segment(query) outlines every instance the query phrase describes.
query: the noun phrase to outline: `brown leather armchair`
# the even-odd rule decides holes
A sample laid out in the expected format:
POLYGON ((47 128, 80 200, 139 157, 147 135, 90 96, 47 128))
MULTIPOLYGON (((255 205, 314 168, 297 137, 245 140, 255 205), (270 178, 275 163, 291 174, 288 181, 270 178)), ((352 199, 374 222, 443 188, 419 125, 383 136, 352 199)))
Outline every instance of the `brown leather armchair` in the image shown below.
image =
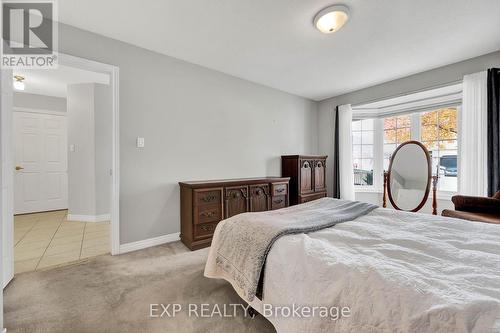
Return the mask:
POLYGON ((483 222, 500 224, 500 190, 492 197, 478 197, 457 195, 452 197, 452 201, 455 206, 455 210, 444 210, 441 216, 445 216, 463 219, 483 222))

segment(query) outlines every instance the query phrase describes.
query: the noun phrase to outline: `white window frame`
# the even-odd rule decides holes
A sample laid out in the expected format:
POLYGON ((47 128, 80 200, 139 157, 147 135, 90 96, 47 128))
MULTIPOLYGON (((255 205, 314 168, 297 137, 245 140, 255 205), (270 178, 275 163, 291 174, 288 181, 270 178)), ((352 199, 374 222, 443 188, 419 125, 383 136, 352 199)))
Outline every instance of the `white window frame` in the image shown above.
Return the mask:
POLYGON ((383 137, 379 135, 381 130, 383 129, 383 119, 373 119, 374 121, 373 136, 374 134, 373 143, 373 185, 354 185, 355 192, 380 192, 380 189, 382 189, 383 181, 382 176, 383 178, 382 170, 382 166, 380 162, 384 160, 379 158, 380 153, 383 157, 383 137))
MULTIPOLYGON (((367 108, 361 108, 360 116, 356 119, 370 118, 374 118, 373 145, 373 185, 354 185, 354 191, 358 193, 382 193, 383 189, 384 141, 384 118, 392 117, 404 114, 411 114, 411 140, 421 141, 420 136, 421 130, 420 115, 425 112, 437 110, 441 108, 452 107, 457 108, 457 112, 460 114, 462 105, 461 102, 461 91, 459 94, 455 93, 451 94, 448 101, 441 99, 440 104, 432 105, 425 107, 416 106, 412 108, 407 109, 402 112, 379 113, 380 109, 376 110, 367 108)), ((458 193, 455 191, 447 191, 437 190, 437 198, 441 200, 450 200, 453 195, 458 193)), ((458 133, 457 141, 460 148, 460 133, 458 133)), ((458 174, 457 181, 460 176, 458 174)))
MULTIPOLYGON (((439 179, 438 181, 438 185, 437 198, 445 200, 451 200, 451 197, 458 194, 458 186, 460 174, 457 174, 457 191, 449 191, 439 190, 439 179)), ((445 107, 443 107, 430 110, 422 111, 412 115, 412 130, 413 132, 413 121, 416 121, 418 125, 418 135, 414 138, 412 133, 412 140, 421 141, 420 134, 421 127, 420 116, 422 113, 432 111, 438 110, 445 107)), ((460 102, 454 105, 445 106, 451 108, 457 108, 457 129, 461 128, 459 122, 462 105, 460 102)), ((457 136, 457 146, 459 148, 460 134, 460 130, 457 136)), ((460 154, 460 150, 457 148, 457 159, 459 159, 460 154)), ((431 171, 434 172, 434 170, 431 171)))
MULTIPOLYGON (((379 136, 376 134, 379 129, 379 127, 380 119, 372 119, 374 120, 373 131, 374 138, 373 139, 373 167, 374 165, 373 174, 373 185, 354 185, 355 189, 355 190, 359 189, 364 192, 369 192, 371 191, 376 192, 376 186, 378 182, 378 177, 376 176, 377 172, 376 164, 378 151, 379 147, 377 147, 379 142, 375 139, 379 136)), ((364 119, 358 119, 354 120, 353 118, 353 121, 362 120, 364 119)), ((361 132, 363 132, 362 129, 361 132)))

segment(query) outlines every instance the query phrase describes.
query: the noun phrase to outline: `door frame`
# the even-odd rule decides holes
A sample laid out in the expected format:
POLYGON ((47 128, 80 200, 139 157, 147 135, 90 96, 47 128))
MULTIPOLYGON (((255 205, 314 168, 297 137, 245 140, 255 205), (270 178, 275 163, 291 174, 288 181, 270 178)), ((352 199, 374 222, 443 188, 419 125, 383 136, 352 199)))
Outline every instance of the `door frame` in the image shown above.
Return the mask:
MULTIPOLYGON (((119 127, 119 67, 87 59, 56 52, 59 64, 76 68, 86 70, 108 74, 110 77, 110 83, 112 90, 112 163, 111 176, 112 180, 110 213, 111 217, 110 221, 111 225, 111 246, 110 250, 112 255, 119 255, 120 243, 120 233, 119 204, 120 190, 119 127)), ((1 151, 5 149, 9 161, 13 161, 13 147, 8 142, 12 140, 12 123, 8 126, 8 133, 5 133, 7 140, 0 140, 1 151)), ((2 185, 6 179, 12 183, 14 175, 12 171, 7 174, 1 174, 2 185)), ((13 191, 9 191, 10 198, 3 198, 3 203, 7 202, 13 212, 13 191)), ((7 115, 11 123, 12 121, 13 106, 6 110, 2 108, 2 115, 7 115)), ((9 256, 12 264, 12 270, 14 261, 13 254, 13 248, 9 256)), ((2 263, 5 265, 9 263, 2 263)), ((3 267, 4 269, 9 267, 3 267)))
POLYGON ((119 152, 119 67, 87 59, 60 53, 58 53, 59 64, 91 71, 105 73, 110 75, 110 83, 112 90, 112 165, 111 174, 112 182, 110 215, 111 213, 111 254, 115 255, 119 254, 120 243, 119 210, 120 183, 119 152))
POLYGON ((0 151, 2 155, 0 173, 1 173, 0 186, 1 189, 0 194, 0 233, 1 239, 0 252, 2 255, 0 259, 2 266, 0 270, 0 279, 2 279, 2 290, 11 281, 14 275, 14 242, 13 213, 14 204, 13 201, 13 182, 14 178, 12 155, 13 148, 11 144, 12 142, 12 110, 13 90, 11 82, 13 73, 11 69, 2 69, 1 72, 2 99, 0 107, 0 123, 1 127, 0 132, 0 151), (5 247, 5 252, 2 251, 5 247))

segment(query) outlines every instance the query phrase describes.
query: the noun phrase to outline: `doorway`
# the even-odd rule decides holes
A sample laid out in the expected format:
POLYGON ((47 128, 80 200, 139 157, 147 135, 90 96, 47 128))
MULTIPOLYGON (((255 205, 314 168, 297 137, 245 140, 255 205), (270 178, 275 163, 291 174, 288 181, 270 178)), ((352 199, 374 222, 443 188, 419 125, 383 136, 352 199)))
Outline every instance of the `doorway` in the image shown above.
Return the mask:
MULTIPOLYGON (((68 182, 67 167, 68 163, 67 144, 67 117, 62 111, 46 110, 39 108, 30 110, 17 107, 14 101, 13 126, 14 164, 14 215, 68 209, 68 182)), ((14 100, 21 99, 23 95, 30 96, 36 96, 40 99, 54 97, 45 95, 23 94, 19 92, 14 92, 15 96, 14 100)))
MULTIPOLYGON (((2 105, 2 119, 11 124, 11 129, 3 133, 2 140, 2 183, 12 186, 3 186, 2 206, 10 209, 11 213, 2 215, 4 260, 3 265, 4 287, 16 272, 46 268, 108 252, 119 254, 118 182, 118 67, 99 63, 76 57, 59 54, 60 69, 71 68, 82 73, 93 72, 107 77, 110 96, 109 104, 110 118, 109 126, 106 130, 109 134, 109 151, 107 155, 109 166, 104 175, 95 175, 97 183, 103 184, 103 176, 108 178, 107 211, 100 215, 96 209, 93 214, 83 214, 71 202, 76 195, 71 195, 71 176, 68 182, 68 171, 71 175, 71 154, 83 153, 83 145, 71 143, 71 122, 68 122, 68 114, 48 107, 34 108, 29 105, 2 105), (25 245, 14 252, 15 246, 25 245)), ((71 82, 77 89, 79 84, 95 85, 102 84, 80 76, 80 82, 71 82)), ((3 70, 1 75, 13 77, 14 73, 3 70)), ((47 71, 53 76, 57 76, 56 72, 47 71)), ((15 91, 10 94, 15 99, 15 91)), ((67 70, 62 76, 68 76, 67 70)))

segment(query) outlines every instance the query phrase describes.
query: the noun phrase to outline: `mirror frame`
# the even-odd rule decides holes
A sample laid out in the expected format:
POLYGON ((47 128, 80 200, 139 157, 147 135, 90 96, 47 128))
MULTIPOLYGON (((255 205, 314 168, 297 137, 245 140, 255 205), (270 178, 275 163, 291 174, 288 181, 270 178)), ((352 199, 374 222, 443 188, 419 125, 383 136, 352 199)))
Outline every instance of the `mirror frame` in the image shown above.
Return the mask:
POLYGON ((389 199, 394 209, 404 211, 412 212, 416 212, 420 210, 425 204, 429 196, 432 177, 432 168, 431 164, 430 155, 426 147, 419 141, 411 140, 412 141, 407 141, 399 145, 396 149, 391 156, 390 163, 387 175, 387 190, 389 199), (422 149, 426 156, 427 162, 428 175, 427 184, 424 196, 422 200, 417 207, 411 210, 404 210, 398 207, 395 203, 392 196, 391 191, 391 173, 392 171, 394 158, 400 149, 405 146, 412 144, 416 144, 422 149))

